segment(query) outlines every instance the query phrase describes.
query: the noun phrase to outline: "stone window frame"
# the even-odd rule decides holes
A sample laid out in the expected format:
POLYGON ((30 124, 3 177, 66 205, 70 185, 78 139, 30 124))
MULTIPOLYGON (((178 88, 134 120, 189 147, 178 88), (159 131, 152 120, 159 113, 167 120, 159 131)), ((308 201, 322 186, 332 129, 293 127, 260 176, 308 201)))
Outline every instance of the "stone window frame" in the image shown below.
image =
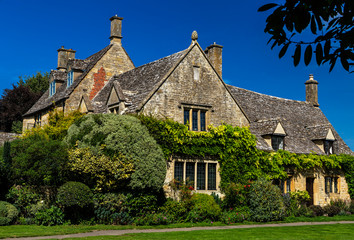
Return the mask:
POLYGON ((213 110, 212 111, 212 106, 208 105, 196 104, 181 103, 180 108, 182 108, 183 120, 183 124, 187 124, 189 130, 194 131, 204 132, 208 130, 208 125, 210 125, 210 114, 213 110), (186 120, 186 112, 188 112, 189 116, 189 120, 186 120), (193 118, 195 116, 196 116, 196 125, 193 123, 195 122, 193 118), (193 116, 194 112, 196 115, 193 116))
POLYGON ((220 166, 217 160, 210 160, 196 161, 179 159, 173 161, 173 174, 174 178, 177 182, 183 182, 188 184, 192 184, 194 190, 198 192, 212 192, 219 191, 220 178, 219 174, 219 168, 220 166), (194 167, 193 169, 194 181, 189 182, 188 175, 191 175, 187 171, 187 166, 191 166, 192 164, 194 167), (200 168, 201 170, 201 166, 204 166, 204 172, 202 178, 204 175, 204 181, 202 182, 198 181, 202 175, 197 173, 200 168), (213 174, 215 174, 212 180, 209 176, 213 174), (213 173, 209 170, 214 169, 214 168, 215 165, 215 170, 213 173), (182 166, 182 169, 176 167, 177 165, 182 166), (177 175, 182 176, 181 180, 177 175), (210 166, 214 166, 211 169, 210 166), (199 189, 203 188, 205 189, 199 189), (204 183, 204 187, 203 186, 204 183))
POLYGON ((340 193, 339 188, 340 190, 340 177, 338 176, 325 176, 324 179, 324 185, 325 193, 328 194, 334 194, 332 193, 338 194, 340 193))
POLYGON ((116 104, 109 106, 108 109, 110 113, 119 114, 120 114, 119 109, 119 104, 116 104))

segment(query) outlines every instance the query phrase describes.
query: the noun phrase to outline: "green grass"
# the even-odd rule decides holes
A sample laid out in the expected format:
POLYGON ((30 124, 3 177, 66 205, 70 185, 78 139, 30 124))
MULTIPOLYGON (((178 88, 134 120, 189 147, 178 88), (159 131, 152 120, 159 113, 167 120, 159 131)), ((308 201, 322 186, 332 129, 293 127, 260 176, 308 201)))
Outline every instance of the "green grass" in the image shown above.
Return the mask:
POLYGON ((119 239, 130 240, 137 240, 162 239, 166 240, 179 239, 203 240, 212 239, 223 239, 227 240, 232 239, 270 239, 274 240, 279 239, 292 239, 296 240, 303 239, 333 239, 337 240, 344 239, 354 239, 354 224, 334 224, 332 225, 295 226, 293 227, 272 227, 244 229, 209 230, 205 230, 185 232, 154 233, 146 233, 130 234, 119 236, 105 236, 81 238, 69 238, 68 240, 82 239, 93 240, 91 239, 100 240, 115 240, 119 239))
MULTIPOLYGON (((225 225, 219 222, 213 223, 199 223, 195 224, 191 223, 183 223, 167 225, 151 226, 134 226, 130 225, 126 226, 100 225, 95 225, 91 226, 87 225, 74 225, 52 226, 51 227, 32 225, 20 225, 4 226, 0 227, 0 238, 17 237, 41 236, 60 235, 77 233, 88 232, 98 230, 112 230, 135 229, 152 229, 175 228, 189 227, 204 226, 223 226, 225 225)), ((349 216, 322 217, 310 218, 301 217, 293 218, 287 218, 284 222, 314 222, 337 221, 354 221, 354 214, 349 216)), ((258 224, 260 223, 247 222, 242 224, 258 224)))

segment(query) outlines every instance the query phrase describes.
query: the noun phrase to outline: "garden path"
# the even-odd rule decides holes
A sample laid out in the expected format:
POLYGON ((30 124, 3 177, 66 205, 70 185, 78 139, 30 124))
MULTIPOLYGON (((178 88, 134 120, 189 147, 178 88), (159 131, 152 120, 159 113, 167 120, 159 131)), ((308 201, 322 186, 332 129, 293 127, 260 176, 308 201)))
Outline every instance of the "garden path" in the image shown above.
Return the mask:
POLYGON ((241 225, 220 226, 202 227, 179 228, 163 229, 139 229, 117 230, 101 230, 83 233, 72 234, 64 235, 42 236, 38 237, 30 237, 12 238, 8 238, 4 240, 31 240, 50 239, 54 239, 77 238, 83 237, 104 236, 115 236, 133 233, 142 233, 165 232, 177 232, 201 230, 215 230, 230 229, 234 229, 266 227, 272 227, 295 226, 319 225, 338 224, 354 224, 354 221, 333 221, 329 222, 299 222, 293 223, 263 224, 241 225))

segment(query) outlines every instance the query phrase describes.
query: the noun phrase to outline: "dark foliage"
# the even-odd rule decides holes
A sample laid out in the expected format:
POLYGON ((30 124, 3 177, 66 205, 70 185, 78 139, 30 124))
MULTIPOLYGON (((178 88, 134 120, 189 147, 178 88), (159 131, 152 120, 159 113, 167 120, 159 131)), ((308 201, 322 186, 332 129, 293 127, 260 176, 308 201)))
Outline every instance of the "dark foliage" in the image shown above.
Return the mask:
POLYGON ((332 205, 326 205, 328 206, 324 206, 323 209, 326 214, 328 214, 329 217, 332 217, 339 214, 341 210, 338 206, 332 205))
POLYGON ((10 132, 12 127, 12 123, 15 121, 22 121, 22 115, 28 111, 31 107, 39 98, 41 94, 32 92, 28 86, 21 85, 17 85, 19 86, 13 84, 13 89, 5 89, 1 97, 0 104, 0 122, 1 130, 8 132, 10 132))
POLYGON ((295 46, 293 58, 295 67, 300 63, 302 49, 304 53, 303 59, 306 66, 311 62, 313 53, 317 56, 315 58, 318 65, 329 62, 331 72, 336 63, 337 59, 340 59, 343 68, 348 72, 353 65, 354 57, 354 1, 335 0, 331 1, 303 0, 285 0, 284 5, 271 3, 263 6, 257 10, 261 12, 276 8, 268 17, 266 21, 267 23, 264 31, 272 36, 268 43, 272 43, 272 49, 276 46, 282 46, 279 54, 279 58, 283 57, 290 46, 295 46), (308 28, 312 37, 307 41, 303 39, 297 38, 300 34, 304 33, 308 28))
POLYGON ((313 205, 309 207, 313 212, 315 216, 322 216, 324 215, 324 211, 322 207, 318 205, 313 205))
POLYGON ((13 162, 12 163, 12 172, 13 170, 12 178, 14 184, 21 184, 25 183, 30 185, 41 186, 59 186, 65 181, 67 174, 67 148, 65 144, 58 140, 49 140, 41 136, 27 138, 16 140, 12 142, 12 148, 11 153, 13 162))

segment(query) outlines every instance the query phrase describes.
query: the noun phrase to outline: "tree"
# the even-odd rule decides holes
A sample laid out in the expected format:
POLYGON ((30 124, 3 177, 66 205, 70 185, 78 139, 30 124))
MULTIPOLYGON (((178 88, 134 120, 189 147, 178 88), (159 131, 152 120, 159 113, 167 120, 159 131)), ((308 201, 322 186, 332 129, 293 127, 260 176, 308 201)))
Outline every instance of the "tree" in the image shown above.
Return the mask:
POLYGON ((41 72, 37 72, 36 75, 28 76, 20 76, 17 84, 26 86, 30 88, 32 92, 42 94, 47 90, 49 86, 48 81, 49 83, 49 74, 50 73, 46 72, 42 74, 41 72))
POLYGON ((0 102, 0 130, 9 132, 11 131, 18 132, 22 132, 22 115, 27 112, 43 93, 47 90, 49 86, 48 82, 49 78, 49 74, 37 72, 36 75, 29 76, 19 77, 17 84, 12 84, 12 89, 5 89, 1 97, 0 102))
POLYGON ((2 95, 2 99, 0 101, 0 120, 1 130, 5 131, 10 132, 12 127, 12 123, 15 121, 22 121, 22 115, 30 109, 33 104, 37 101, 41 94, 32 92, 30 88, 26 86, 22 85, 18 85, 13 84, 13 89, 5 89, 2 95))
POLYGON ((293 58, 295 67, 300 63, 302 49, 305 49, 303 58, 306 66, 311 62, 313 52, 316 57, 316 62, 319 65, 329 62, 331 72, 339 58, 343 67, 346 71, 350 71, 354 64, 354 2, 341 0, 286 0, 283 5, 272 3, 264 5, 257 10, 261 12, 277 7, 268 17, 266 21, 267 23, 264 31, 272 36, 267 43, 272 43, 271 50, 276 46, 282 46, 279 54, 279 58, 283 57, 290 46, 295 46, 293 58), (311 40, 304 40, 305 35, 307 36, 306 28, 310 28, 311 40), (298 37, 302 34, 301 38, 298 37))

